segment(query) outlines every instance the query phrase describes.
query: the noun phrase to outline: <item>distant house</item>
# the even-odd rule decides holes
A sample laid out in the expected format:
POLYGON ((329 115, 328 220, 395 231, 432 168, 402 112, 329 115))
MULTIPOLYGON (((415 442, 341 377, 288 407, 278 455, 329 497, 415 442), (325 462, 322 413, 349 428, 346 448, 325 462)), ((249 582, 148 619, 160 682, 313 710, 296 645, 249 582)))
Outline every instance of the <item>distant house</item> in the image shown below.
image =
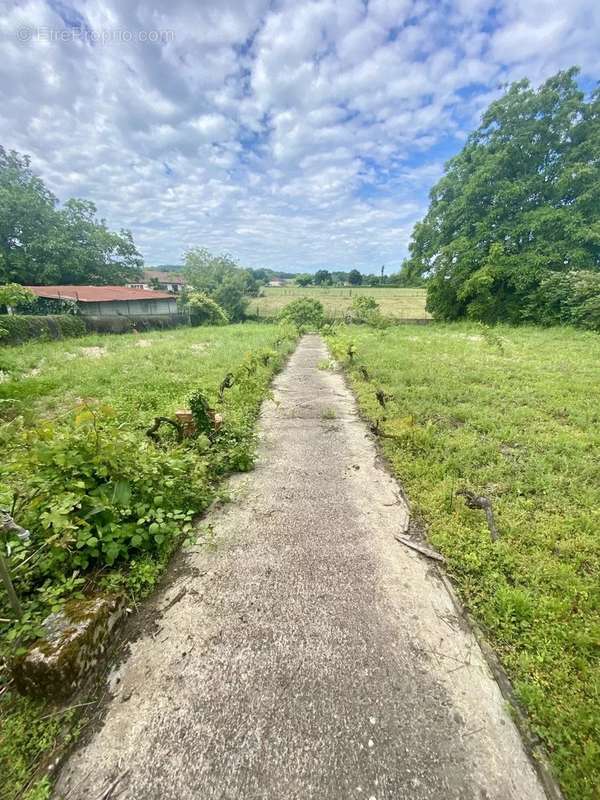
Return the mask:
POLYGON ((143 276, 143 281, 139 283, 131 283, 126 285, 130 288, 166 291, 175 294, 179 293, 186 287, 186 283, 182 276, 175 273, 169 273, 158 270, 145 270, 143 276))
POLYGON ((75 301, 81 314, 88 316, 116 317, 153 316, 167 316, 178 313, 176 298, 170 293, 142 288, 135 288, 120 286, 76 286, 27 286, 31 291, 39 297, 54 300, 64 300, 75 301))
POLYGON ((278 278, 274 278, 269 281, 268 285, 272 287, 281 287, 285 285, 285 281, 282 279, 278 278))

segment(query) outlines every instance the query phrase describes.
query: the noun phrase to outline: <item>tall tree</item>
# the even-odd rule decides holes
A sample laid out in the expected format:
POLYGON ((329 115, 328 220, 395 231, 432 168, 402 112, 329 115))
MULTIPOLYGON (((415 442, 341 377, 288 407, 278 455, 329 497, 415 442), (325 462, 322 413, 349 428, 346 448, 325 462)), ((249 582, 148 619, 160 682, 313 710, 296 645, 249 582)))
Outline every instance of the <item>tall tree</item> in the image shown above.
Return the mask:
POLYGON ((348 275, 348 281, 351 285, 356 286, 360 286, 362 282, 363 277, 359 270, 353 268, 348 275))
POLYGON ((446 173, 430 193, 431 204, 425 219, 414 227, 405 277, 428 277, 428 307, 436 316, 451 320, 465 315, 487 321, 521 321, 523 308, 549 270, 596 269, 600 268, 600 250, 598 158, 598 93, 587 103, 576 82, 577 69, 573 68, 553 76, 535 91, 526 79, 513 84, 503 97, 491 104, 477 130, 470 135, 463 150, 446 165, 446 173))
POLYGON ((229 318, 233 322, 243 319, 247 303, 246 296, 256 290, 257 286, 256 281, 250 271, 241 269, 233 258, 227 254, 214 256, 205 248, 192 248, 184 254, 184 274, 189 285, 198 291, 204 292, 217 302, 226 312, 229 318))
POLYGON ((140 277, 143 261, 136 249, 130 231, 122 230, 118 233, 109 230, 104 221, 96 219, 96 208, 92 202, 70 199, 60 209, 57 199, 31 169, 29 157, 0 147, 0 282, 14 282, 22 284, 67 284, 71 283, 122 284, 140 277))
POLYGON ((332 278, 331 273, 327 270, 322 269, 317 271, 314 275, 314 285, 330 285, 332 282, 332 278))

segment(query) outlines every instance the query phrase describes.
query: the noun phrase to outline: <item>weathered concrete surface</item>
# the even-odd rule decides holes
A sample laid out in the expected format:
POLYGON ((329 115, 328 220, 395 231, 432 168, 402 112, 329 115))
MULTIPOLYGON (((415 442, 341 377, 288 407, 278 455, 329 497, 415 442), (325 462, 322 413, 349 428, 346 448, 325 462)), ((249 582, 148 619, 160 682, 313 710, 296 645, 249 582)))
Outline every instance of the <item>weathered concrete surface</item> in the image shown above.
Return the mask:
POLYGON ((213 518, 216 547, 189 552, 189 571, 156 600, 159 629, 133 642, 130 655, 112 682, 115 694, 108 706, 102 727, 64 768, 57 791, 72 800, 98 796, 122 774, 114 793, 118 798, 286 800, 347 800, 455 799, 540 800, 544 796, 476 642, 457 615, 452 601, 427 560, 394 541, 393 534, 406 528, 407 512, 395 482, 385 472, 341 376, 316 367, 328 354, 319 337, 304 337, 285 372, 276 380, 276 403, 268 403, 263 413, 261 457, 257 469, 238 484, 236 501, 213 518))
POLYGON ((17 658, 10 667, 18 692, 56 701, 68 699, 85 679, 101 664, 112 634, 125 615, 125 606, 121 599, 100 596, 87 600, 70 600, 62 611, 53 613, 44 620, 45 637, 31 646, 26 654, 17 658))

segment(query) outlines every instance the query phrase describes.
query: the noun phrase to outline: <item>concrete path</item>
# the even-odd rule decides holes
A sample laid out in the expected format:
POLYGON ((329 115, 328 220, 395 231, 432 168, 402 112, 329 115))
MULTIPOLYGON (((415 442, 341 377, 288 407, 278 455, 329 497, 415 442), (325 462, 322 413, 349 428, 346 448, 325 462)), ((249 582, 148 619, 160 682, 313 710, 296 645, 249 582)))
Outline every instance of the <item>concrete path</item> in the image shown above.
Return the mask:
POLYGON ((156 622, 130 646, 130 654, 112 680, 113 694, 98 730, 68 761, 58 782, 57 795, 73 800, 107 797, 134 800, 264 800, 390 800, 435 798, 441 800, 542 800, 544 794, 474 638, 465 627, 430 562, 395 541, 393 533, 405 531, 409 517, 397 485, 385 471, 341 375, 316 366, 329 356, 322 339, 306 336, 275 385, 276 403, 267 402, 262 418, 260 459, 257 469, 237 483, 234 502, 207 520, 214 528, 214 547, 194 547, 185 557, 185 567, 146 611, 156 622))

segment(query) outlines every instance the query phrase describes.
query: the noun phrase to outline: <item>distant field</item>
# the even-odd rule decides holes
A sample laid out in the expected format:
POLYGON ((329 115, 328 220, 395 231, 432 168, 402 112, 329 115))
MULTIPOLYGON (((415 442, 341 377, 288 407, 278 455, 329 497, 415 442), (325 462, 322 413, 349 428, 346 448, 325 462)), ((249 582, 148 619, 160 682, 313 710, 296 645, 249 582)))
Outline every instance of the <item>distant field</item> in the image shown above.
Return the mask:
POLYGON ((266 287, 262 290, 264 296, 252 299, 248 309, 249 313, 265 317, 275 316, 283 307, 298 297, 309 297, 318 299, 322 302, 328 315, 342 317, 346 309, 350 307, 353 297, 360 295, 367 295, 375 297, 383 315, 400 319, 429 319, 430 315, 425 310, 426 291, 422 289, 376 288, 361 287, 357 288, 291 287, 266 287))

